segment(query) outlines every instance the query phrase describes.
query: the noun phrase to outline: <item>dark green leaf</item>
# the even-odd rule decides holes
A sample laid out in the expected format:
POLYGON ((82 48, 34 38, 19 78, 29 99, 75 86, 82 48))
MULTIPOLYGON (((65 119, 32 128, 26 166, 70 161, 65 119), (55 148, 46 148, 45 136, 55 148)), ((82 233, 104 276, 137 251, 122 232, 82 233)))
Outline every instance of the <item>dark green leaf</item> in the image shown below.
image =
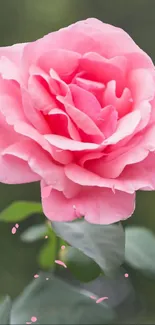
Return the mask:
POLYGON ((47 270, 53 265, 55 261, 56 243, 56 237, 53 236, 52 241, 51 239, 47 240, 47 241, 41 249, 38 258, 38 262, 41 268, 47 270))
POLYGON ((98 277, 101 272, 100 267, 90 258, 77 249, 73 247, 67 247, 62 253, 63 257, 62 259, 75 277, 79 280, 81 281, 88 282, 93 280, 98 277))
POLYGON ((29 216, 36 213, 42 213, 42 207, 40 203, 24 201, 16 201, 18 202, 14 202, 0 213, 0 221, 11 222, 17 222, 25 219, 29 216))
POLYGON ((32 278, 36 271, 38 267, 36 260, 36 255, 40 248, 40 242, 30 243, 27 245, 21 241, 18 234, 18 229, 16 234, 12 236, 10 224, 6 223, 1 223, 0 228, 0 237, 1 241, 0 250, 0 295, 6 296, 7 294, 14 298, 15 296, 19 294, 32 278))
POLYGON ((74 287, 55 277, 51 274, 43 274, 39 276, 39 278, 34 280, 19 298, 18 298, 13 306, 11 316, 11 324, 24 324, 28 321, 30 321, 32 316, 35 316, 37 318, 37 322, 34 324, 106 324, 111 323, 115 316, 113 310, 107 306, 105 302, 101 302, 100 304, 96 304, 96 302, 90 298, 91 293, 74 287), (45 281, 48 275, 49 280, 45 281))
POLYGON ((7 296, 0 305, 0 324, 5 325, 9 324, 10 322, 10 317, 11 305, 11 301, 9 297, 7 296))
POLYGON ((33 242, 42 238, 44 238, 47 233, 48 229, 47 231, 47 226, 44 224, 36 224, 38 225, 34 225, 25 230, 21 235, 21 240, 25 242, 33 242))
POLYGON ((91 282, 87 283, 82 283, 80 284, 83 289, 93 292, 93 295, 101 297, 104 296, 109 298, 106 301, 107 305, 114 309, 119 317, 119 320, 123 320, 123 324, 126 319, 128 320, 128 324, 130 324, 130 319, 132 318, 139 313, 141 307, 139 301, 139 300, 136 296, 136 294, 131 282, 130 281, 130 274, 128 278, 127 278, 123 275, 127 272, 123 269, 119 267, 119 270, 109 277, 107 276, 99 276, 98 278, 91 282))
POLYGON ((124 232, 121 224, 109 225, 102 225, 90 224, 83 219, 76 221, 67 223, 53 222, 52 225, 57 234, 69 243, 69 244, 78 249, 91 258, 98 264, 105 273, 107 273, 121 265, 124 260, 125 240, 124 232))
POLYGON ((135 227, 127 227, 125 230, 126 241, 125 248, 125 258, 128 264, 132 266, 132 267, 140 270, 144 272, 150 273, 155 275, 155 237, 153 233, 145 228, 135 227))

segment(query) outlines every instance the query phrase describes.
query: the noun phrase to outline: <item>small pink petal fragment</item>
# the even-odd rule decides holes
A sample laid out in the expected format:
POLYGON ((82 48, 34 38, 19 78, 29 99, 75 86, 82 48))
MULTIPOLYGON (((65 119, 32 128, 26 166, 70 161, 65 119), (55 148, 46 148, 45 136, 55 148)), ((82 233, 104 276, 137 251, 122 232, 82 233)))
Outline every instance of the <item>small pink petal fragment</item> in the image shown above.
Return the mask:
POLYGON ((63 251, 65 249, 65 245, 62 245, 61 248, 63 251))
POLYGON ((49 237, 46 235, 45 238, 46 239, 49 237))
POLYGON ((36 274, 35 273, 34 278, 38 278, 39 276, 40 275, 36 274))
POLYGON ((97 303, 99 303, 103 301, 103 300, 107 300, 109 298, 107 297, 103 297, 99 298, 96 302, 97 303))
POLYGON ((12 234, 14 235, 16 232, 16 228, 14 226, 12 229, 12 234))
POLYGON ((125 278, 128 278, 130 276, 128 275, 130 274, 126 273, 124 274, 125 278))
POLYGON ((92 295, 91 297, 90 295, 90 298, 96 300, 96 297, 92 295))
POLYGON ((37 321, 37 317, 33 316, 32 315, 31 320, 32 322, 36 322, 37 321))
POLYGON ((31 324, 31 322, 26 322, 26 324, 31 324))
POLYGON ((15 226, 18 230, 19 227, 19 224, 15 224, 15 226))
POLYGON ((65 268, 67 268, 66 264, 62 261, 60 260, 55 260, 55 263, 60 265, 64 267, 65 268))

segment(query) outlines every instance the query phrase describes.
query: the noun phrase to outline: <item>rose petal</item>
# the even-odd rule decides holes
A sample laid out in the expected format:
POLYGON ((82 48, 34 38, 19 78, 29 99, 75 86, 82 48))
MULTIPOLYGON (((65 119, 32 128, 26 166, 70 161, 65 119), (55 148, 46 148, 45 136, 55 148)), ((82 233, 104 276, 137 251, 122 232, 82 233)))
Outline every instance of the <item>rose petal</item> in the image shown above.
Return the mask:
POLYGON ((3 47, 0 48, 0 57, 2 57, 2 56, 7 58, 18 65, 19 67, 19 63, 21 59, 23 52, 24 48, 26 45, 26 43, 19 43, 21 44, 16 44, 11 46, 3 47))
POLYGON ((90 75, 93 80, 102 82, 105 84, 111 80, 116 80, 117 86, 118 91, 121 93, 124 87, 125 76, 127 65, 127 59, 123 56, 116 57, 109 59, 107 59, 97 53, 91 52, 90 53, 83 54, 85 55, 80 59, 80 62, 81 70, 87 72, 89 76, 90 75))
POLYGON ((39 110, 35 109, 34 105, 33 104, 32 100, 27 90, 23 88, 21 90, 22 98, 23 110, 25 114, 25 115, 30 123, 42 134, 46 133, 50 133, 51 132, 50 128, 47 123, 43 116, 41 114, 39 110))
POLYGON ((16 157, 12 157, 8 156, 2 157, 1 155, 0 160, 0 182, 8 184, 20 184, 34 182, 40 180, 40 177, 32 171, 26 162, 21 160, 16 157))
POLYGON ((100 129, 103 133, 105 137, 106 138, 110 137, 116 130, 117 124, 118 114, 115 108, 111 105, 105 107, 101 110, 100 117, 98 119, 97 124, 100 129))
MULTIPOLYGON (((111 189, 95 188, 84 188, 77 196, 69 200, 64 197, 63 193, 53 190, 48 197, 42 199, 43 209, 45 214, 50 220, 55 221, 69 221, 73 220, 79 216, 85 216, 85 218, 88 222, 100 224, 108 224, 116 222, 122 219, 126 219, 128 217, 133 213, 134 207, 134 193, 133 195, 118 191, 114 194, 111 189)), ((42 191, 44 186, 42 182, 41 189, 42 191)))
POLYGON ((106 86, 102 83, 91 80, 85 79, 83 75, 81 74, 80 73, 78 77, 78 73, 75 78, 75 83, 80 87, 83 89, 84 89, 90 92, 91 93, 93 93, 96 97, 97 98, 101 99, 100 98, 103 93, 103 91, 105 87, 106 86))
POLYGON ((103 95, 103 102, 104 106, 111 105, 113 105, 116 109, 118 113, 119 118, 120 118, 127 114, 131 111, 132 107, 132 99, 130 90, 128 88, 124 88, 122 93, 121 96, 117 97, 116 94, 116 81, 114 80, 107 82, 106 88, 103 95))
MULTIPOLYGON (((73 123, 67 114, 63 111, 57 108, 53 109, 47 114, 52 117, 53 115, 64 116, 67 122, 67 127, 70 137, 74 140, 80 141, 81 139, 81 138, 77 129, 74 125, 73 123)), ((59 128, 60 128, 59 124, 58 127, 59 128)))
POLYGON ((73 100, 74 103, 76 108, 77 108, 82 112, 83 112, 93 120, 96 121, 98 118, 101 111, 101 107, 94 95, 87 91, 83 89, 76 85, 72 84, 71 86, 70 84, 70 88, 73 100))
POLYGON ((86 134, 91 136, 94 141, 95 142, 99 143, 104 140, 104 136, 103 134, 91 118, 83 112, 79 110, 72 104, 70 104, 70 97, 68 100, 68 97, 65 98, 61 96, 57 96, 57 98, 60 102, 64 104, 65 108, 67 113, 77 126, 80 129, 86 134))
MULTIPOLYGON (((55 98, 52 93, 50 87, 50 78, 43 73, 39 70, 34 67, 33 68, 33 74, 31 71, 31 74, 28 80, 28 91, 31 96, 33 103, 34 106, 39 110, 46 111, 48 106, 53 107, 57 107, 57 104, 55 98)), ((54 84, 54 92, 58 91, 57 90, 57 85, 54 84)), ((32 66, 31 69, 32 71, 32 66)))
POLYGON ((64 49, 58 48, 60 49, 53 49, 48 52, 44 52, 39 58, 37 62, 37 65, 42 69, 48 73, 49 72, 51 68, 55 70, 61 78, 63 78, 68 75, 72 74, 77 68, 79 64, 80 54, 76 53, 77 52, 69 51, 64 49))
POLYGON ((52 145, 57 147, 58 148, 66 150, 75 151, 89 150, 96 149, 99 147, 97 144, 93 143, 87 143, 81 142, 66 138, 62 136, 53 134, 48 134, 50 135, 44 135, 44 138, 52 145))
POLYGON ((153 79, 153 77, 148 69, 136 69, 138 70, 133 70, 129 75, 128 86, 131 91, 133 99, 135 103, 138 103, 144 100, 151 100, 154 98, 155 94, 155 83, 153 79))
POLYGON ((130 113, 121 118, 118 122, 116 131, 107 139, 103 141, 103 145, 115 144, 119 142, 121 140, 133 134, 141 119, 141 115, 139 111, 138 110, 130 113))
POLYGON ((20 76, 19 67, 13 62, 6 57, 5 56, 1 56, 0 61, 0 73, 4 79, 13 80, 17 80, 15 81, 20 82, 21 80, 20 76))
POLYGON ((67 182, 67 179, 65 175, 63 167, 55 164, 52 161, 44 151, 36 144, 32 141, 27 139, 27 140, 16 143, 10 146, 6 149, 3 152, 3 156, 8 155, 14 156, 26 161, 32 170, 42 178, 46 181, 47 184, 59 190, 63 190, 65 187, 65 179, 67 182))
POLYGON ((17 143, 13 144, 6 149, 2 153, 3 157, 9 156, 13 156, 22 160, 26 161, 28 165, 35 174, 36 175, 40 175, 36 178, 40 179, 40 178, 44 179, 46 183, 49 190, 53 188, 63 192, 65 196, 69 198, 74 196, 78 193, 80 189, 80 185, 77 184, 69 180, 65 175, 63 166, 57 165, 49 158, 48 154, 44 151, 36 144, 32 140, 27 139, 17 143))

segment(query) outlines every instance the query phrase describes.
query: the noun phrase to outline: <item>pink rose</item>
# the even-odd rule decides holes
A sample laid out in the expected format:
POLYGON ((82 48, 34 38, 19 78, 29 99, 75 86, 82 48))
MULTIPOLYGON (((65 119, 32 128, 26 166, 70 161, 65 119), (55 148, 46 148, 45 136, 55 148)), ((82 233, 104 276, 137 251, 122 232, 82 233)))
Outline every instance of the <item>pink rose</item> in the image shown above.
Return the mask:
POLYGON ((41 194, 44 213, 49 219, 59 221, 70 221, 83 215, 88 222, 106 224, 113 223, 130 216, 134 209, 135 191, 139 189, 155 190, 155 79, 154 66, 151 60, 122 29, 111 26, 95 19, 89 19, 77 23, 46 36, 32 43, 16 45, 0 49, 0 123, 1 127, 0 150, 0 182, 13 184, 41 181, 41 194))

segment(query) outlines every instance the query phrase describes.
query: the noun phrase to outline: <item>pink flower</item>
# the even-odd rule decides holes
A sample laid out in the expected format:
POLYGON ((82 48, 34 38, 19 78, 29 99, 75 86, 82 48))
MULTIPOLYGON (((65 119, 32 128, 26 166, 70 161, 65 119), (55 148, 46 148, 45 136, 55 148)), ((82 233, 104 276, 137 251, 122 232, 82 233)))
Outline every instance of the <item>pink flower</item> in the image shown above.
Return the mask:
POLYGON ((32 43, 16 45, 0 49, 0 124, 1 128, 0 147, 0 182, 13 184, 41 181, 41 194, 44 213, 49 219, 59 221, 70 221, 83 215, 88 222, 106 224, 113 223, 130 216, 134 210, 135 192, 140 189, 155 190, 155 72, 153 63, 147 54, 143 52, 123 30, 103 23, 95 19, 89 19, 77 23, 46 36, 32 43))

